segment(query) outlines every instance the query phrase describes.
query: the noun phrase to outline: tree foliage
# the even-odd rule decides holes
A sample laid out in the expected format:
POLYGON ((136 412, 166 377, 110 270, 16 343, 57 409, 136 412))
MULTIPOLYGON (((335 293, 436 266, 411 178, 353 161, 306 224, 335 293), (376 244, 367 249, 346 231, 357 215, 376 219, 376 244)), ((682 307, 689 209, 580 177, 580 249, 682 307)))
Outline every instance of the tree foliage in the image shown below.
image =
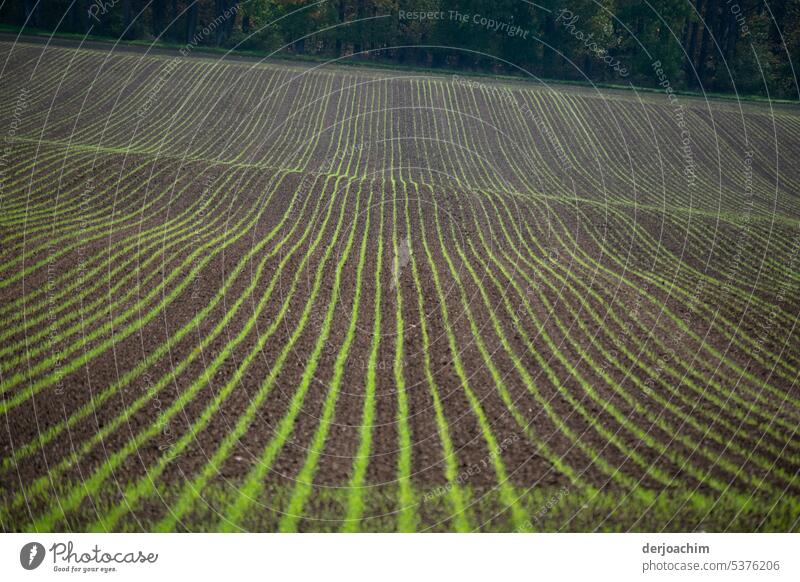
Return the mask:
POLYGON ((248 0, 27 0, 0 7, 1 22, 51 31, 220 46, 253 51, 289 53, 511 74, 527 71, 531 75, 557 79, 654 85, 653 63, 658 61, 673 88, 798 98, 796 78, 800 48, 800 0, 540 0, 534 3, 523 0, 248 0))

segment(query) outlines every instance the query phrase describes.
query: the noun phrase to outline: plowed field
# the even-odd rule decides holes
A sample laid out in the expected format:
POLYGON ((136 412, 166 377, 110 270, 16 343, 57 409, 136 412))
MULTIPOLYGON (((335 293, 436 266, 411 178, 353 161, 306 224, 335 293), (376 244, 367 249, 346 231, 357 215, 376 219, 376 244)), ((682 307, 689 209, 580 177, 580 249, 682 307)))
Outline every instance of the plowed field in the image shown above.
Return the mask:
POLYGON ((800 512, 800 344, 797 327, 800 308, 800 108, 486 79, 350 68, 266 63, 0 42, 0 129, 4 134, 0 214, 0 524, 5 531, 397 531, 797 531, 800 512))

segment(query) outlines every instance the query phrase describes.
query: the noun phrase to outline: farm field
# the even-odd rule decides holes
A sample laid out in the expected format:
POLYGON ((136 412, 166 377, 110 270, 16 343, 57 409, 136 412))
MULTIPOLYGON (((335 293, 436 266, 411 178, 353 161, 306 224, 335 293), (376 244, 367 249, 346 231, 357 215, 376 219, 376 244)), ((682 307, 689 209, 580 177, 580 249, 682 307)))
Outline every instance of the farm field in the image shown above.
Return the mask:
POLYGON ((800 331, 800 107, 586 88, 418 73, 148 54, 0 41, 0 131, 4 132, 0 194, 0 526, 8 531, 800 531, 800 331))

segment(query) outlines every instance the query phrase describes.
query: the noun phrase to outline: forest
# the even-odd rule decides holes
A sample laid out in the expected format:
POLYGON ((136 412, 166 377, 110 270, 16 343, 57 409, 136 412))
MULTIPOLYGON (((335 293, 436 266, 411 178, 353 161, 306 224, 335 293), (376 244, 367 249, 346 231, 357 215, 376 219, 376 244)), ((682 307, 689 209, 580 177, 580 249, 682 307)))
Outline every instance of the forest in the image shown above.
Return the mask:
POLYGON ((229 49, 260 54, 290 55, 497 74, 527 75, 545 79, 657 87, 665 78, 673 90, 767 96, 771 98, 798 99, 796 76, 800 51, 800 0, 537 0, 248 0, 25 0, 1 5, 0 20, 7 27, 120 39, 229 49), (656 62, 665 75, 653 73, 656 62))

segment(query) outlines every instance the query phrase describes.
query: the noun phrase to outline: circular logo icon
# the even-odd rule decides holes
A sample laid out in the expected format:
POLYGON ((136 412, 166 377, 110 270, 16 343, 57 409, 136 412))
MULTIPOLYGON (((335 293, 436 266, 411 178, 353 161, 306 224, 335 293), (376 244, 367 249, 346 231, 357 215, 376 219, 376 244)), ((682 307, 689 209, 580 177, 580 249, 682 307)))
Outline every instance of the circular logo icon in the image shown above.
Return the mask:
POLYGON ((23 568, 27 570, 33 570, 40 566, 44 559, 45 555, 45 549, 43 545, 37 542, 30 542, 23 546, 20 553, 20 562, 23 568))

